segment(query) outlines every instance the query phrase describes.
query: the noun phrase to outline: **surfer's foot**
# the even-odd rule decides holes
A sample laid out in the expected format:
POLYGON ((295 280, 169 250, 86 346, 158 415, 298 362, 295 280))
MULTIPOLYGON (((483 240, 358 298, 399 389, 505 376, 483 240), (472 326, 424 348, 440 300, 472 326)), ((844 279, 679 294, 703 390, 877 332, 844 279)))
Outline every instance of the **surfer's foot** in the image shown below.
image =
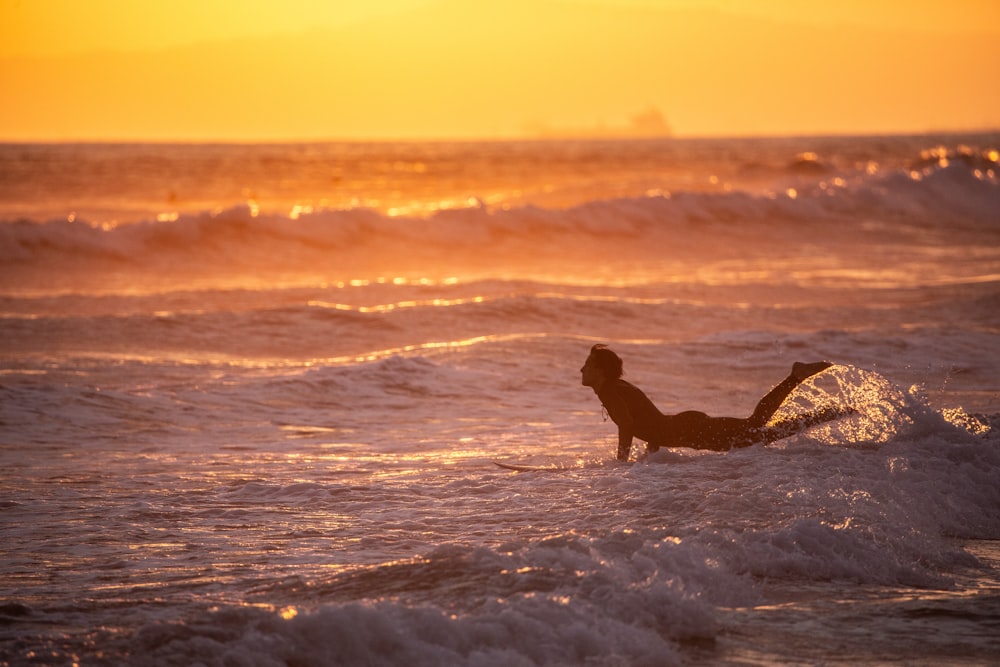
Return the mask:
POLYGON ((825 361, 810 363, 794 362, 791 376, 800 382, 829 368, 835 364, 825 361))

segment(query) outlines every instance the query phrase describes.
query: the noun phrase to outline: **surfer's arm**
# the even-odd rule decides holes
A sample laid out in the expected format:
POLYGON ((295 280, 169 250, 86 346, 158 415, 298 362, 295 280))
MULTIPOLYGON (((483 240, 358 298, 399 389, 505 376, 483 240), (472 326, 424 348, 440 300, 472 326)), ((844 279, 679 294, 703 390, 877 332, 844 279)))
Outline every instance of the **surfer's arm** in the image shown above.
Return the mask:
POLYGON ((629 457, 633 440, 633 434, 631 430, 620 427, 618 433, 618 440, 617 459, 620 461, 627 461, 629 457))
POLYGON ((634 434, 634 421, 631 413, 623 397, 613 391, 601 395, 601 401, 610 417, 618 427, 618 436, 617 459, 623 462, 629 458, 634 434))

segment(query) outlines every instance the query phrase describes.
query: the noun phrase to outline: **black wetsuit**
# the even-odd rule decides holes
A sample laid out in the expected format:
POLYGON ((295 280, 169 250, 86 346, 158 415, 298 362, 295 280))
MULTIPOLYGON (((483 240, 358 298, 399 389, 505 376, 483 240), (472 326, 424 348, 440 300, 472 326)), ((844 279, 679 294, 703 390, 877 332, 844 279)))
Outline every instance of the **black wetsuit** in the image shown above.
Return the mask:
MULTIPOLYGON (((595 391, 611 419, 617 424, 621 432, 628 433, 646 442, 648 451, 654 452, 663 447, 684 447, 720 451, 774 441, 790 435, 804 427, 841 416, 843 411, 829 410, 795 419, 775 428, 764 427, 790 392, 802 382, 802 378, 790 375, 761 399, 752 415, 747 418, 711 417, 701 411, 687 411, 672 415, 664 415, 640 389, 622 379, 607 380, 595 391)), ((617 458, 627 459, 631 445, 629 441, 627 451, 621 442, 617 458)))
POLYGON ((747 419, 727 417, 711 417, 700 411, 687 411, 672 415, 664 415, 639 388, 622 379, 606 381, 596 393, 610 417, 619 427, 631 432, 636 437, 646 442, 649 451, 655 451, 661 447, 686 447, 724 451, 736 447, 745 447, 761 441, 760 428, 747 419))

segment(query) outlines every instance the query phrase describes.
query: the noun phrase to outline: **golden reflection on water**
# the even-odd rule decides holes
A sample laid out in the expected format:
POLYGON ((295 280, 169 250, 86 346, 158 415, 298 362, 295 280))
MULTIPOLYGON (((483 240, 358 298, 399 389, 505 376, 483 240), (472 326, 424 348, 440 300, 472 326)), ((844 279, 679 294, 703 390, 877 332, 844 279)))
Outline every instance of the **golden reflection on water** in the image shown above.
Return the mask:
POLYGON ((460 306, 471 303, 481 303, 498 300, 480 296, 454 299, 443 299, 439 298, 424 300, 410 300, 372 306, 358 306, 314 300, 308 302, 308 306, 363 313, 383 313, 401 309, 415 308, 460 306))

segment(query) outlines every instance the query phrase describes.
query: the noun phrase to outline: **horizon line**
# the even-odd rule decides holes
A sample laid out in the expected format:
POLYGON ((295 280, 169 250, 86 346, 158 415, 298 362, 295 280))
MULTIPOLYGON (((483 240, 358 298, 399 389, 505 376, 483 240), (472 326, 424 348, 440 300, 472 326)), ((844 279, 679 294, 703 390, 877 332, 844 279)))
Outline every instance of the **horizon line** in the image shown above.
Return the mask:
POLYGON ((64 144, 87 145, 124 145, 128 144, 171 145, 261 145, 338 143, 342 144, 383 143, 409 144, 428 143, 497 143, 620 142, 681 141, 692 140, 805 139, 836 138, 947 136, 991 134, 1000 134, 1000 126, 976 128, 934 128, 922 130, 820 131, 810 132, 791 132, 786 134, 764 133, 673 133, 666 135, 591 134, 517 135, 499 135, 439 137, 392 136, 366 137, 331 137, 317 138, 301 137, 241 138, 237 137, 201 138, 133 137, 105 138, 0 138, 0 145, 45 145, 64 144))

